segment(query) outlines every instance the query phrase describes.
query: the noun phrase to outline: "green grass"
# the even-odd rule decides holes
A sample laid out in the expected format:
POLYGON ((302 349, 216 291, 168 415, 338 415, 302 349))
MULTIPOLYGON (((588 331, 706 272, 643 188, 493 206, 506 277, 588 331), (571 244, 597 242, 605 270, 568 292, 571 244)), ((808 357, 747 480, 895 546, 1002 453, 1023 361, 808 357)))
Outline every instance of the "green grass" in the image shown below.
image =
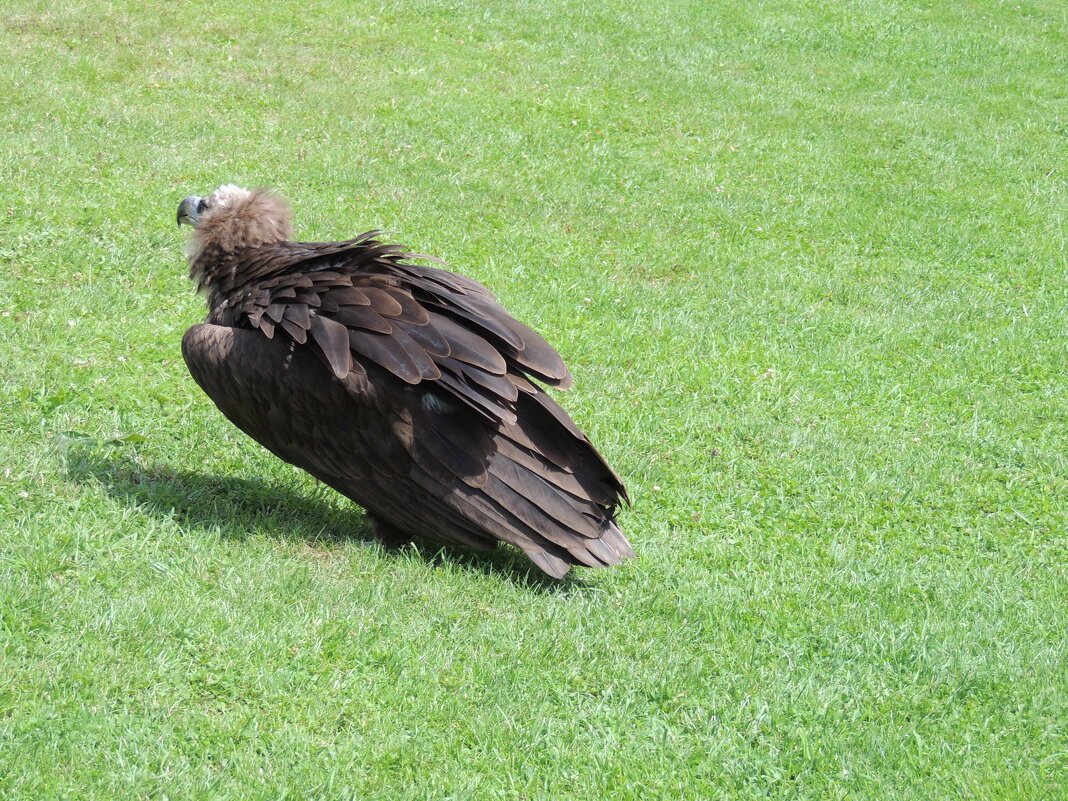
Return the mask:
POLYGON ((1068 19, 1059 3, 738 2, 384 3, 16 3, 0 23, 0 262, 0 798, 341 799, 1068 799, 1068 397, 1066 216, 1068 19), (361 512, 238 434, 196 388, 180 360, 180 334, 204 312, 187 279, 174 214, 179 198, 229 182, 277 187, 293 201, 302 238, 342 238, 376 226, 484 281, 561 349, 577 380, 562 400, 625 477, 636 503, 621 519, 641 558, 555 584, 511 553, 389 552, 369 542, 361 512))

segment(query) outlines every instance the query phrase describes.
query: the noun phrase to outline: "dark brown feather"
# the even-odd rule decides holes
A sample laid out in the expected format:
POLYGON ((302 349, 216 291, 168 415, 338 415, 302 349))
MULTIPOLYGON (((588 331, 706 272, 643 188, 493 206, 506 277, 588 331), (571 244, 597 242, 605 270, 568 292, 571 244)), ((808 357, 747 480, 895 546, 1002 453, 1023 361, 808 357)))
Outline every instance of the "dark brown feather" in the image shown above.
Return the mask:
POLYGON ((257 327, 261 330, 268 339, 272 339, 274 335, 276 324, 271 319, 264 315, 261 315, 257 323, 257 327))
POLYGON ((452 393, 455 398, 463 403, 491 423, 495 423, 499 421, 514 425, 517 421, 516 413, 508 406, 502 403, 493 396, 486 394, 471 386, 465 381, 448 372, 443 372, 439 379, 439 384, 452 393))
POLYGON ((395 321, 396 326, 404 331, 433 357, 448 357, 451 353, 451 347, 448 341, 429 321, 428 316, 428 323, 421 325, 412 324, 399 319, 395 321))
POLYGON ((507 364, 503 356, 481 337, 449 318, 439 314, 431 314, 430 318, 434 328, 446 338, 450 345, 450 357, 478 367, 489 372, 502 375, 507 371, 507 364))
POLYGON ((432 381, 440 378, 441 372, 431 355, 398 325, 392 332, 391 337, 408 354, 419 370, 422 379, 432 381))
POLYGON ((369 331, 385 334, 390 334, 393 330, 392 324, 384 319, 373 308, 369 306, 344 306, 331 316, 338 322, 346 326, 365 329, 369 331))
POLYGON ((429 322, 429 316, 426 310, 405 290, 398 288, 383 288, 385 292, 398 303, 401 309, 398 313, 390 316, 405 322, 420 326, 425 325, 429 322))
POLYGON ((289 336, 292 340, 298 344, 304 344, 307 340, 307 329, 301 326, 284 315, 279 321, 279 325, 289 336))
POLYGON ((449 357, 437 357, 436 360, 439 365, 463 380, 474 388, 479 387, 489 392, 500 401, 508 403, 514 402, 518 396, 518 391, 515 385, 505 376, 489 373, 481 369, 449 357))
POLYGON ((349 329, 348 333, 350 345, 353 351, 379 365, 407 383, 416 385, 421 380, 422 372, 419 367, 401 344, 389 334, 381 334, 358 329, 349 329))
POLYGON ((317 315, 312 321, 311 330, 312 337, 318 348, 335 375, 340 379, 344 379, 350 371, 352 362, 347 328, 339 322, 317 315))
POLYGON ((310 327, 310 316, 308 306, 300 302, 295 302, 286 305, 283 318, 298 326, 306 332, 310 327))
POLYGON ((373 286, 361 287, 362 292, 369 300, 373 309, 379 314, 386 317, 396 317, 400 315, 402 311, 402 307, 398 301, 381 289, 373 286))
POLYGON ((331 299, 340 306, 366 306, 370 305, 370 301, 366 294, 351 286, 342 286, 335 289, 331 290, 330 295, 331 299))

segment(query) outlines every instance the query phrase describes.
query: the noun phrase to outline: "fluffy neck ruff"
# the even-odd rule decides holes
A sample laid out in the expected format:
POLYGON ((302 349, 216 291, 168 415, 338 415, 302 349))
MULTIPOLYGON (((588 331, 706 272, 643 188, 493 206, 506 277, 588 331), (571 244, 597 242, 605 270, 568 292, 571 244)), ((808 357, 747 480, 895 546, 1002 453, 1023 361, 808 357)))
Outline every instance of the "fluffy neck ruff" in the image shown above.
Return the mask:
POLYGON ((282 199, 265 189, 248 190, 231 185, 223 185, 207 198, 188 249, 190 276, 200 288, 223 289, 236 283, 236 256, 247 250, 289 240, 293 234, 291 209, 282 199))

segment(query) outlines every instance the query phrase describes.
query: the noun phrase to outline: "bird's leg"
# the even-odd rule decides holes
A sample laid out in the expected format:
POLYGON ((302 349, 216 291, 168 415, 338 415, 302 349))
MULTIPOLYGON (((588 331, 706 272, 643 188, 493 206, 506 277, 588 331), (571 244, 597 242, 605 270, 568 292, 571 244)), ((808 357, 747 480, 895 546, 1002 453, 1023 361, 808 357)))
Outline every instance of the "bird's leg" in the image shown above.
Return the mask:
POLYGON ((367 515, 373 536, 380 541, 388 548, 396 549, 412 542, 412 536, 380 517, 368 513, 367 515))

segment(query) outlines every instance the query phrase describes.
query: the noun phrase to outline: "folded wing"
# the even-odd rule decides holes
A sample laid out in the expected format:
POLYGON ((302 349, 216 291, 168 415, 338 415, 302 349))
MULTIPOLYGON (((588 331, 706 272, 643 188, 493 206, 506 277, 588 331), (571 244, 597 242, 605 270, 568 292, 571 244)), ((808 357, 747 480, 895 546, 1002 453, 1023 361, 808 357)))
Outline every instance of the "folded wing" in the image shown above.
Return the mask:
POLYGON ((558 354, 535 332, 509 315, 486 288, 467 277, 403 260, 403 252, 366 236, 346 243, 286 243, 250 256, 266 275, 240 295, 234 326, 194 325, 183 340, 183 352, 193 376, 232 421, 280 457, 307 470, 391 524, 410 534, 486 549, 499 539, 519 546, 544 572, 561 577, 571 564, 613 565, 634 554, 612 517, 626 495, 622 482, 560 407, 530 379, 556 386, 569 386, 571 377, 558 354))

